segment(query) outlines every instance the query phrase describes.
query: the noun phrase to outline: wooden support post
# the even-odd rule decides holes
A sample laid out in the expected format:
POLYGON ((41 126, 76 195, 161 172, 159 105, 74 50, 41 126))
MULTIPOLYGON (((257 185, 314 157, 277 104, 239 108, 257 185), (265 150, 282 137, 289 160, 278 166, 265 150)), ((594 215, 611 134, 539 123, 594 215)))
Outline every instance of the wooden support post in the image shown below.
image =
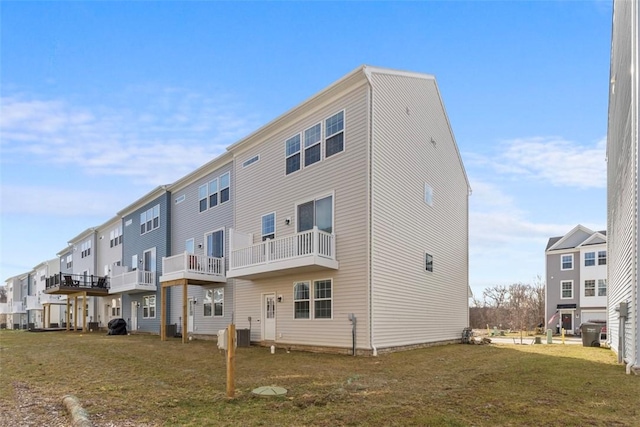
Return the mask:
POLYGON ((235 347, 236 335, 235 324, 231 323, 227 329, 227 388, 227 398, 233 398, 235 394, 235 347))
POLYGON ((88 331, 87 326, 87 318, 88 314, 87 305, 87 294, 85 290, 82 295, 82 310, 83 316, 82 327, 82 331, 86 333, 88 331))
POLYGON ((71 298, 67 297, 66 304, 66 317, 65 321, 66 331, 69 331, 70 329, 70 299, 71 298))
POLYGON ((73 317, 74 325, 74 329, 73 327, 74 333, 77 329, 77 321, 78 315, 77 311, 78 303, 78 295, 74 296, 74 313, 75 315, 73 317))
POLYGON ((160 300, 161 310, 161 320, 160 331, 161 341, 167 341, 166 332, 166 299, 167 291, 166 293, 167 288, 161 284, 161 296, 160 300))
POLYGON ((183 289, 182 296, 183 308, 182 313, 183 311, 182 322, 182 342, 183 344, 187 342, 187 320, 188 310, 187 312, 188 298, 187 292, 188 290, 187 282, 186 278, 183 282, 183 289))

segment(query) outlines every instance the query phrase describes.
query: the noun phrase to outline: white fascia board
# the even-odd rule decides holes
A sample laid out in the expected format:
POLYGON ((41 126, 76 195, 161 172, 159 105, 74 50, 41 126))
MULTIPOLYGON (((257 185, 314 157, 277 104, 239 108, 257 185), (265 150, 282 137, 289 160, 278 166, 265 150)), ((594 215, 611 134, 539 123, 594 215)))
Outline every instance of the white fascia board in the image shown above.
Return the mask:
POLYGON ((98 232, 103 230, 107 230, 111 228, 114 225, 121 222, 122 218, 119 216, 115 216, 110 219, 99 226, 95 228, 98 232))
POLYGON ((168 185, 162 185, 157 187, 131 204, 121 210, 117 214, 118 216, 123 217, 127 215, 136 210, 142 206, 154 200, 158 197, 167 192, 168 185))
POLYGON ((578 231, 582 231, 590 235, 594 234, 594 231, 589 229, 585 227, 580 224, 579 224, 566 234, 557 242, 548 249, 548 251, 554 250, 556 248, 560 246, 572 235, 576 232, 578 231))
POLYGON ((595 232, 595 233, 584 241, 584 242, 577 246, 578 247, 590 246, 605 245, 606 247, 607 241, 606 236, 598 232, 595 232), (590 243, 597 239, 601 239, 605 241, 602 242, 594 243, 590 243))
POLYGON ((230 152, 226 151, 217 157, 206 163, 192 172, 184 176, 172 184, 167 186, 167 191, 172 192, 176 192, 181 190, 189 185, 228 163, 233 161, 233 157, 230 152))
POLYGON ((95 234, 97 229, 94 227, 92 227, 87 229, 72 239, 69 240, 69 243, 72 244, 79 242, 79 241, 84 239, 89 236, 93 233, 95 234))

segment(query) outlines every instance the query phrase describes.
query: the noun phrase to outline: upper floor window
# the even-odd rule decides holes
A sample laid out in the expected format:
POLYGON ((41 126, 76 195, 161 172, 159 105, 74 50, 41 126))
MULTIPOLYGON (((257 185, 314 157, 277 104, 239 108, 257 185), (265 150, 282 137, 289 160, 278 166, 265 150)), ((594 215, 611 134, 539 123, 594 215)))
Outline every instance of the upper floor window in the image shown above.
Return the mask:
POLYGON ((269 239, 275 239, 275 213, 271 213, 262 216, 262 241, 269 239))
POLYGON ((199 207, 199 212, 203 212, 210 208, 214 207, 227 201, 230 199, 230 172, 227 172, 222 175, 210 181, 206 184, 201 185, 198 189, 199 207))
POLYGON ((300 169, 301 165, 300 158, 300 136, 299 134, 290 138, 285 142, 286 150, 286 174, 292 173, 300 169))
POLYGON ((584 296, 587 297, 591 297, 595 296, 595 280, 585 280, 584 285, 584 296))
POLYGON ((606 279, 599 279, 598 282, 598 296, 607 296, 607 283, 606 279))
POLYGON ((595 252, 587 252, 586 254, 585 252, 584 265, 587 266, 594 266, 595 264, 595 252))
POLYGON ((342 111, 325 120, 325 158, 344 150, 344 111, 342 111))
POLYGON ((598 265, 606 265, 607 263, 607 252, 605 251, 599 251, 598 254, 598 265))
POLYGON ((328 233, 332 233, 333 227, 333 205, 332 196, 328 196, 320 199, 316 199, 299 205, 297 207, 297 216, 298 232, 310 230, 315 226, 319 229, 328 233))
POLYGON ((425 195, 424 200, 427 205, 432 206, 433 206, 433 188, 427 184, 425 182, 425 195))
POLYGON ((122 243, 122 234, 123 236, 122 228, 123 227, 119 226, 114 229, 110 231, 110 247, 112 247, 117 246, 117 245, 122 243))
POLYGON ((91 253, 91 240, 90 240, 83 242, 81 245, 81 258, 84 258, 90 255, 91 253))
POLYGON ((322 123, 318 123, 293 136, 285 141, 285 174, 290 174, 301 169, 303 167, 307 167, 322 160, 324 155, 325 159, 337 153, 344 151, 344 133, 345 123, 343 110, 324 120, 324 130, 322 123))
POLYGON ((140 233, 141 235, 156 229, 159 228, 160 222, 159 224, 160 210, 160 205, 158 204, 151 208, 140 214, 140 233))
POLYGON ((561 284, 561 298, 564 299, 569 299, 573 298, 573 282, 571 281, 562 281, 561 284))
POLYGON ((561 258, 561 270, 572 270, 573 268, 573 254, 568 254, 566 255, 562 255, 561 258))
POLYGON ((306 167, 321 160, 321 126, 318 122, 318 124, 304 131, 304 141, 305 153, 304 157, 305 159, 304 166, 306 167))
POLYGON ((66 258, 66 268, 68 269, 72 267, 72 255, 68 255, 66 258))

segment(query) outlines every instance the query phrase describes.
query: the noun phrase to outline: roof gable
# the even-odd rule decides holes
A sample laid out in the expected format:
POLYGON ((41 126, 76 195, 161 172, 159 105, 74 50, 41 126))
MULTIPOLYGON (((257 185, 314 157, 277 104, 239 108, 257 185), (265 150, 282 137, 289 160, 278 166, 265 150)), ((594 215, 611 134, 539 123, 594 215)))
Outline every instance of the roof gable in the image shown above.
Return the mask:
MULTIPOLYGON (((579 246, 590 237, 595 233, 591 230, 579 224, 575 227, 565 235, 561 237, 554 243, 548 246, 547 250, 555 250, 575 248, 579 246)), ((549 242, 551 244, 551 238, 549 242)))

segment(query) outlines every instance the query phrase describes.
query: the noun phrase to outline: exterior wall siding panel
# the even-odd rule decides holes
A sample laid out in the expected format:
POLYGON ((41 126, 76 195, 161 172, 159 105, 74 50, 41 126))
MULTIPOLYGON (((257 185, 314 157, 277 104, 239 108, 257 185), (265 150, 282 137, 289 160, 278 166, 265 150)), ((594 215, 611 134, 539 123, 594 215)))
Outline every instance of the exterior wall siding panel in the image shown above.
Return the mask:
POLYGON ((380 348, 459 339, 463 328, 468 326, 468 185, 451 130, 434 80, 373 73, 373 89, 372 198, 372 308, 374 345, 380 348), (433 206, 428 206, 425 202, 425 183, 433 189, 433 206), (433 254, 433 272, 425 272, 425 253, 433 254))

